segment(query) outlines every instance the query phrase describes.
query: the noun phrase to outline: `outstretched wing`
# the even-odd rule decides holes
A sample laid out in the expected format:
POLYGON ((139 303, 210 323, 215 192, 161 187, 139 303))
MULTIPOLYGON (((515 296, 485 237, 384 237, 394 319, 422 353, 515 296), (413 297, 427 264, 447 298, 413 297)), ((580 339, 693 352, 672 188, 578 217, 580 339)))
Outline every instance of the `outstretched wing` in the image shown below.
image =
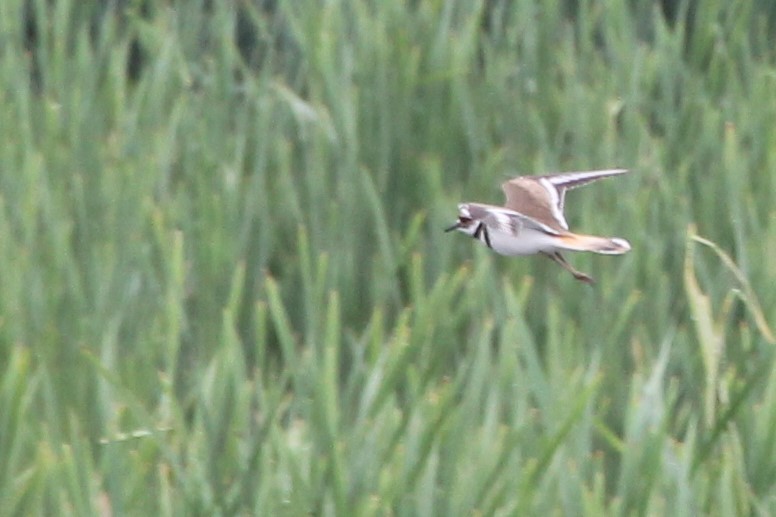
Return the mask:
POLYGON ((534 219, 539 222, 556 230, 568 230, 568 225, 563 214, 565 195, 566 190, 580 186, 602 178, 623 174, 629 171, 625 169, 604 170, 533 176, 523 176, 512 179, 502 184, 502 189, 506 196, 505 208, 518 212, 534 219))
POLYGON ((522 214, 556 231, 567 230, 568 226, 562 212, 559 191, 546 178, 523 176, 508 181, 502 184, 502 189, 506 196, 505 208, 522 214))
POLYGON ((611 169, 606 170, 579 172, 572 172, 539 176, 541 178, 548 181, 557 189, 559 200, 559 208, 562 214, 564 206, 565 191, 571 189, 584 185, 600 179, 627 173, 628 169, 611 169))

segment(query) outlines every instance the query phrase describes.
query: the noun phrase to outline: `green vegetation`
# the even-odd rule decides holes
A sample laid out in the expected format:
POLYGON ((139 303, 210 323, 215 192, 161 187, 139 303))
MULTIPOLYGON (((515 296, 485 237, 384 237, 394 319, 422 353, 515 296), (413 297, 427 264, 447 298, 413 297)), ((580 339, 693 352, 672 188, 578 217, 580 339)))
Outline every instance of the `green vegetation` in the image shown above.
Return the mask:
POLYGON ((776 61, 769 24, 756 3, 708 0, 669 23, 654 2, 410 0, 231 2, 120 2, 116 9, 73 0, 5 0, 0 3, 0 511, 3 515, 776 515, 776 368, 772 327, 776 322, 776 61), (461 200, 501 201, 500 182, 512 174, 617 167, 635 172, 569 194, 568 219, 580 231, 628 238, 635 249, 623 257, 570 254, 569 261, 599 281, 585 286, 545 258, 500 258, 468 238, 443 233, 461 200))

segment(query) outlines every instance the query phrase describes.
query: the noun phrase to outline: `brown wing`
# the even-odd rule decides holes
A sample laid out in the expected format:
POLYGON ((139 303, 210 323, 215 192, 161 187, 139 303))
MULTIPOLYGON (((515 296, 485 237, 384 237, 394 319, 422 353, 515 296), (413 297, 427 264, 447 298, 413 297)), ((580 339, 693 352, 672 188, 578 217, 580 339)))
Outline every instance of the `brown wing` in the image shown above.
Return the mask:
POLYGON ((557 231, 567 230, 568 226, 559 207, 559 194, 551 183, 541 181, 532 177, 522 176, 508 181, 502 184, 502 189, 506 196, 505 208, 517 212, 533 219, 557 231))
POLYGON ((578 187, 599 179, 626 173, 627 169, 613 169, 596 171, 574 172, 535 176, 521 176, 503 183, 502 187, 507 199, 505 207, 524 214, 537 220, 555 229, 568 230, 568 225, 563 214, 565 194, 566 190, 578 187))

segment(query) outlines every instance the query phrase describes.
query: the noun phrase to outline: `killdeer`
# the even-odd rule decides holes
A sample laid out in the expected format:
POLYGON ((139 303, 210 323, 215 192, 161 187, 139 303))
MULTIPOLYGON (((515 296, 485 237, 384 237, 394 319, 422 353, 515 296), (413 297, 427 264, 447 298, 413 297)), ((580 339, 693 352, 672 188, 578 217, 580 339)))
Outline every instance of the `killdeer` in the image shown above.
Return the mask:
POLYGON ((504 207, 477 203, 463 203, 458 205, 458 221, 444 231, 458 230, 478 240, 499 254, 513 256, 541 253, 555 261, 579 280, 589 283, 595 282, 590 276, 573 268, 562 255, 562 251, 589 251, 601 254, 623 254, 631 249, 629 242, 621 238, 611 238, 580 234, 570 232, 563 213, 566 190, 580 186, 602 178, 624 174, 629 171, 622 169, 605 170, 534 176, 520 176, 502 183, 502 189, 507 197, 504 207))

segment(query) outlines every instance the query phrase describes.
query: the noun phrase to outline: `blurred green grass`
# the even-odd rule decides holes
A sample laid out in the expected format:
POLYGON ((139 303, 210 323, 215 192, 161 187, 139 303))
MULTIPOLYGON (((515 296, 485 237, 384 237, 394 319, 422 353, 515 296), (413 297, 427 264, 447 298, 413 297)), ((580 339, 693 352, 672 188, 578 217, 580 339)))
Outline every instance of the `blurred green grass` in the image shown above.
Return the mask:
POLYGON ((506 515, 511 514, 770 514, 776 512, 776 382, 771 325, 776 319, 776 210, 776 69, 766 4, 712 1, 679 10, 680 19, 670 24, 656 5, 634 2, 434 1, 123 2, 115 8, 83 3, 10 0, 0 4, 0 504, 8 514, 506 515), (462 237, 442 234, 460 200, 500 201, 499 183, 511 174, 613 167, 630 167, 635 173, 570 194, 568 217, 573 228, 629 238, 635 250, 622 258, 575 255, 569 259, 600 281, 591 290, 546 260, 500 258, 462 237))

